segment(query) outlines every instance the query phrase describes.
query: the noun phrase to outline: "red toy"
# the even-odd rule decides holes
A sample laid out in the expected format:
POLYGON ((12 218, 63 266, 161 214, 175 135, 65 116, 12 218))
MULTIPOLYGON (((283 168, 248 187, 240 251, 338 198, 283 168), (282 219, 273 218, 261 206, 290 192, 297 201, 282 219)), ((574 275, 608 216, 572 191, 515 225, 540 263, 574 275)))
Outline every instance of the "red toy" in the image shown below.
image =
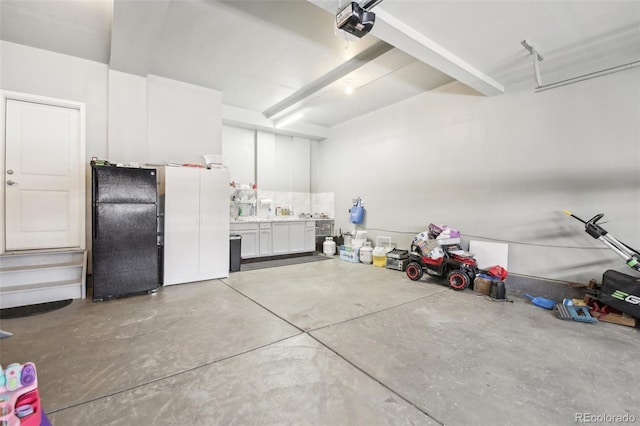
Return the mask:
POLYGON ((471 253, 464 251, 460 246, 460 233, 444 225, 438 225, 430 224, 428 233, 421 233, 416 236, 411 246, 410 261, 405 270, 408 278, 414 281, 421 279, 424 273, 434 276, 446 277, 450 287, 455 290, 465 290, 474 280, 479 271, 476 260, 471 253))

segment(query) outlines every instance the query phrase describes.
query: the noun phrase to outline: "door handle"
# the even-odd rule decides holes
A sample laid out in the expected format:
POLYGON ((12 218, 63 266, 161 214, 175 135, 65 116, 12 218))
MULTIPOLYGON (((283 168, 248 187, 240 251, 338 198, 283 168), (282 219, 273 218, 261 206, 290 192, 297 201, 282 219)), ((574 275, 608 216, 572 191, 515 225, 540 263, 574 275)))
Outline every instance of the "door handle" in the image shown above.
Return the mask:
POLYGON ((10 186, 17 185, 18 183, 12 180, 7 180, 6 183, 8 183, 6 184, 10 186))

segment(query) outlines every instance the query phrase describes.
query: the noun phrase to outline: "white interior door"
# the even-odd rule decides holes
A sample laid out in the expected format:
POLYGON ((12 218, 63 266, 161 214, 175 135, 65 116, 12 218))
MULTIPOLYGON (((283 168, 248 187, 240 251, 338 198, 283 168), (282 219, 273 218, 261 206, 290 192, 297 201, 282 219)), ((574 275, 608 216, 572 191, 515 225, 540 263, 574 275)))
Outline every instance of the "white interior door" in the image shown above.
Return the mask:
POLYGON ((79 109, 11 99, 7 98, 5 106, 5 193, 5 250, 16 250, 67 248, 79 248, 83 246, 81 241, 84 218, 83 212, 84 196, 84 171, 81 161, 81 113, 79 109))

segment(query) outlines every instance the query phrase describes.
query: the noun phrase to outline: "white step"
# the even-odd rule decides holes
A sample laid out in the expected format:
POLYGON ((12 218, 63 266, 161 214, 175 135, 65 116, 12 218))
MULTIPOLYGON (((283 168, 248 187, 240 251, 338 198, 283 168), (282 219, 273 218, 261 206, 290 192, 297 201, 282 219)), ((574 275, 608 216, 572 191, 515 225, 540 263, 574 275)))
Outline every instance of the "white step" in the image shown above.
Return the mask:
POLYGON ((56 252, 44 252, 13 254, 4 255, 0 256, 0 308, 4 308, 69 299, 86 298, 86 251, 56 252))
POLYGON ((66 251, 44 252, 38 251, 40 252, 35 252, 12 254, 5 254, 0 256, 0 270, 11 267, 28 266, 74 262, 82 263, 84 258, 84 251, 66 251))
POLYGON ((2 280, 2 289, 6 286, 16 286, 27 285, 37 283, 43 283, 59 281, 80 280, 83 268, 82 262, 68 262, 68 263, 37 265, 32 265, 21 267, 17 266, 5 268, 0 268, 0 276, 2 280))
POLYGON ((5 288, 3 284, 0 294, 0 308, 7 308, 70 299, 75 299, 84 298, 83 293, 84 284, 75 280, 64 282, 65 281, 58 282, 33 284, 29 286, 22 286, 11 288, 5 288))

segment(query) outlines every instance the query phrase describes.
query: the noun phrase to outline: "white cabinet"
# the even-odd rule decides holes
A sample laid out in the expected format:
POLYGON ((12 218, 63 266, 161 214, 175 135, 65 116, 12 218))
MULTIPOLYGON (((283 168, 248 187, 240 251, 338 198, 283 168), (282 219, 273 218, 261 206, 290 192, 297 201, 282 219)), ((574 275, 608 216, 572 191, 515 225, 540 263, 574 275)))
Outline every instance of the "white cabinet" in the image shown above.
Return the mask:
POLYGON ((272 223, 259 223, 259 256, 268 256, 272 254, 272 223))
POLYGON ((316 237, 316 230, 315 221, 307 221, 305 225, 305 251, 315 251, 316 237))
POLYGON ((289 252, 303 252, 305 248, 305 222, 291 222, 289 229, 289 252))
POLYGON ((227 169, 209 169, 182 167, 165 167, 161 176, 161 196, 164 195, 164 285, 167 285, 227 277, 229 273, 229 224, 228 217, 229 175, 227 169))
POLYGON ((272 254, 275 255, 287 254, 289 251, 289 222, 272 222, 272 254))
POLYGON ((241 259, 270 256, 285 255, 295 253, 311 252, 315 251, 315 221, 286 220, 280 221, 267 221, 248 223, 232 223, 230 229, 232 234, 241 235, 241 259))
POLYGON ((275 255, 306 252, 315 250, 315 223, 312 221, 285 221, 281 222, 272 222, 272 254, 275 255))
POLYGON ((257 223, 244 223, 242 224, 232 224, 230 228, 231 233, 236 234, 241 236, 241 257, 242 259, 259 257, 260 241, 259 227, 257 223))

